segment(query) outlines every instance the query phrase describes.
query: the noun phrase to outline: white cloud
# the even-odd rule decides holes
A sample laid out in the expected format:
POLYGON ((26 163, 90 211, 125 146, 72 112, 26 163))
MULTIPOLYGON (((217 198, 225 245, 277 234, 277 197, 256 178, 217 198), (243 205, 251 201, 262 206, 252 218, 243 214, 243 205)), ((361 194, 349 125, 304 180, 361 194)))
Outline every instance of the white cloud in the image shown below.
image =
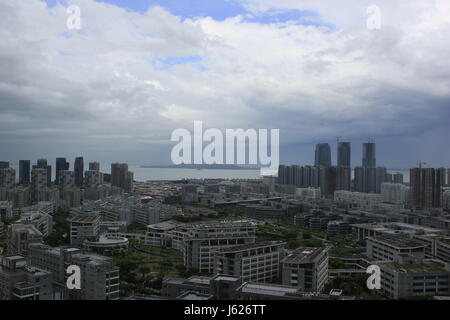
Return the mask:
POLYGON ((67 15, 62 5, 47 9, 41 0, 24 1, 4 1, 0 3, 0 98, 2 136, 11 139, 48 139, 64 139, 76 132, 81 137, 95 137, 99 144, 109 136, 115 139, 169 141, 171 130, 181 127, 192 128, 192 120, 202 120, 205 126, 223 128, 281 128, 281 144, 334 136, 343 133, 348 138, 372 135, 415 135, 442 124, 443 101, 450 97, 450 45, 448 41, 450 6, 447 1, 418 0, 405 2, 384 0, 378 1, 383 17, 382 30, 370 31, 366 28, 366 8, 373 1, 349 0, 339 2, 311 0, 245 0, 246 5, 255 12, 273 9, 298 9, 316 11, 321 21, 332 25, 336 28, 296 25, 288 23, 267 24, 246 22, 241 15, 221 21, 205 18, 182 20, 160 7, 154 7, 143 14, 88 0, 72 1, 80 6, 82 14, 82 31, 67 31, 66 24, 67 15), (200 70, 191 64, 179 64, 165 70, 156 70, 151 60, 167 57, 201 56, 206 70, 200 70), (15 125, 11 121, 14 117, 23 119, 15 125), (49 126, 53 134, 44 134, 49 126))

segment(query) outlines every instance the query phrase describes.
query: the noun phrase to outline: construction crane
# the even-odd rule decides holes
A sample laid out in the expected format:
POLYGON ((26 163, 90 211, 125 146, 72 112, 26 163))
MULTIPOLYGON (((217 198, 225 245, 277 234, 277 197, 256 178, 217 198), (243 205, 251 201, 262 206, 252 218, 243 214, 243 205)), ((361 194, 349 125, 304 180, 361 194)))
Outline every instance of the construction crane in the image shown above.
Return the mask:
POLYGON ((421 169, 423 165, 427 165, 427 163, 420 160, 416 163, 418 165, 419 169, 421 169))

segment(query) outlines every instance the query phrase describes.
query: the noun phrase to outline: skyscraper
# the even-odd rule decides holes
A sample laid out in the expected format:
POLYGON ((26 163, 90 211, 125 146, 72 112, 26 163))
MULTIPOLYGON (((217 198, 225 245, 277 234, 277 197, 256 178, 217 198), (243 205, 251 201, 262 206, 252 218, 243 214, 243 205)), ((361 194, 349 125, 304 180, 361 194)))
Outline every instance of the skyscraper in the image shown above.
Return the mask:
POLYGON ((124 163, 114 163, 112 164, 111 165, 111 184, 122 189, 126 192, 131 192, 133 183, 133 173, 128 171, 128 164, 124 163))
POLYGON ((66 158, 56 158, 56 175, 55 182, 58 186, 60 183, 60 171, 65 170, 69 170, 69 164, 66 160, 66 158))
POLYGON ((52 168, 51 166, 47 164, 47 160, 45 159, 38 159, 37 162, 37 168, 46 169, 47 171, 47 186, 51 186, 52 178, 52 168))
POLYGON ((32 190, 31 197, 33 202, 46 201, 46 197, 47 183, 48 180, 47 175, 47 169, 38 167, 39 166, 33 166, 33 168, 31 172, 31 192, 32 190))
POLYGON ((337 157, 336 190, 351 190, 351 146, 350 142, 339 142, 338 144, 337 157))
POLYGON ((368 142, 363 144, 363 151, 362 166, 365 167, 376 167, 376 145, 374 142, 370 141, 368 142))
POLYGON ((83 157, 77 157, 75 160, 74 166, 75 182, 75 186, 77 187, 81 187, 83 186, 84 166, 84 162, 83 157))
POLYGON ((331 166, 331 149, 329 144, 327 143, 316 144, 315 155, 315 166, 331 166))
POLYGON ((404 182, 404 177, 402 173, 396 172, 398 173, 395 173, 393 177, 393 181, 394 183, 398 183, 403 184, 404 182))
POLYGON ((20 160, 19 163, 19 183, 25 185, 29 185, 30 183, 30 173, 31 167, 30 160, 20 160))
POLYGON ((0 169, 5 169, 10 168, 10 162, 8 161, 0 161, 0 169))
POLYGON ((442 171, 437 169, 431 168, 411 168, 410 171, 410 181, 412 197, 412 203, 414 207, 419 208, 439 208, 441 205, 441 195, 442 191, 441 182, 443 177, 441 177, 442 171))
POLYGON ((339 142, 338 144, 337 157, 337 166, 344 167, 351 167, 351 146, 350 142, 339 142))
POLYGON ((100 171, 100 163, 98 162, 90 162, 89 165, 89 171, 100 171))
POLYGON ((0 188, 6 188, 7 190, 12 189, 15 185, 15 176, 16 172, 14 168, 0 168, 0 188))

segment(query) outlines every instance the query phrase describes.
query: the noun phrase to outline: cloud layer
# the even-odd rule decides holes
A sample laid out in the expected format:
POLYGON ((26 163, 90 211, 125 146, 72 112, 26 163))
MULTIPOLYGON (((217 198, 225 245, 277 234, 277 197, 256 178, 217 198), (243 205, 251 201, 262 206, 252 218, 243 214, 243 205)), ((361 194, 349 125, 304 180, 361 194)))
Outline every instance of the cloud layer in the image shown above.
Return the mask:
POLYGON ((450 29, 450 4, 446 0, 378 1, 382 16, 381 30, 370 30, 366 26, 368 1, 348 0, 340 2, 320 0, 251 0, 233 1, 233 5, 245 8, 241 13, 230 11, 230 16, 219 19, 204 14, 181 16, 162 6, 154 5, 143 11, 134 11, 114 4, 87 0, 71 1, 81 7, 81 30, 67 30, 67 15, 64 3, 49 4, 39 0, 0 1, 0 144, 3 158, 13 160, 45 156, 51 159, 58 155, 74 156, 78 154, 106 161, 125 161, 140 163, 170 163, 170 133, 177 128, 192 128, 193 120, 202 120, 207 128, 279 128, 281 137, 281 162, 309 163, 313 153, 311 145, 319 141, 332 142, 337 134, 354 143, 354 163, 359 164, 359 143, 368 137, 375 137, 379 144, 380 162, 392 167, 409 167, 408 162, 423 159, 436 166, 447 165, 450 110, 450 44, 448 40, 450 29))

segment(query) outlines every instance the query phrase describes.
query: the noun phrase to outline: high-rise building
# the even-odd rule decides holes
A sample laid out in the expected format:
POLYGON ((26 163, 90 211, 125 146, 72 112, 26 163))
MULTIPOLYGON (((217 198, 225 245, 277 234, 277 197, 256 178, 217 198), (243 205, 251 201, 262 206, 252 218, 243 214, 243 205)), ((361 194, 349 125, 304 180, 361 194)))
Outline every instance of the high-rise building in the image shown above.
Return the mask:
POLYGON ((19 163, 19 183, 25 185, 29 185, 30 183, 30 173, 31 167, 30 160, 20 160, 19 163))
POLYGON ((328 281, 328 249, 319 247, 313 248, 302 247, 297 249, 282 260, 282 284, 301 288, 305 292, 321 292, 328 281))
POLYGON ((111 165, 111 184, 122 189, 126 192, 131 192, 133 183, 133 173, 128 171, 128 164, 124 163, 114 163, 112 164, 111 165))
POLYGON ((0 169, 5 169, 10 168, 10 162, 8 161, 0 161, 0 169))
POLYGON ((350 142, 339 142, 338 144, 337 157, 337 166, 340 167, 351 167, 351 146, 350 142))
POLYGON ((356 167, 354 171, 355 173, 355 179, 354 177, 355 184, 354 188, 356 192, 371 193, 381 193, 381 184, 386 181, 386 172, 387 174, 386 168, 382 167, 356 167))
POLYGON ((33 202, 46 201, 47 181, 48 181, 47 176, 47 169, 43 168, 40 168, 36 166, 33 166, 33 168, 31 172, 31 198, 33 202))
POLYGON ((315 155, 315 166, 331 166, 331 149, 329 144, 327 143, 316 144, 315 155))
POLYGON ((435 169, 439 171, 439 175, 441 178, 440 183, 441 181, 441 187, 444 187, 446 184, 446 169, 442 167, 437 169, 435 169))
POLYGON ((442 171, 432 168, 411 168, 410 171, 410 182, 412 198, 412 203, 414 207, 419 208, 436 208, 441 207, 442 182, 442 171))
POLYGON ((339 167, 339 165, 336 169, 336 190, 343 190, 350 191, 351 189, 351 168, 349 167, 339 167))
POLYGON ((75 180, 75 186, 78 187, 82 187, 83 185, 84 166, 84 162, 83 157, 77 157, 75 160, 74 168, 75 180))
POLYGON ((69 170, 69 162, 66 161, 66 158, 56 158, 56 175, 55 182, 58 186, 60 183, 60 171, 65 170, 69 170))
POLYGON ((402 173, 398 173, 398 172, 393 175, 393 183, 399 184, 403 184, 404 182, 404 175, 402 173))
POLYGON ((47 186, 51 186, 52 178, 52 166, 47 164, 47 159, 38 159, 37 162, 37 168, 47 169, 47 186))
POLYGON ((16 172, 14 168, 0 168, 0 188, 5 188, 8 190, 12 189, 15 185, 15 180, 16 172))
POLYGON ((333 197, 336 190, 337 176, 337 172, 336 167, 332 166, 328 166, 326 167, 319 167, 320 173, 320 179, 319 177, 321 193, 323 196, 328 197, 332 198, 333 197))
POLYGON ((100 171, 100 163, 98 162, 90 162, 89 165, 89 171, 100 171))
POLYGON ((364 143, 363 146, 363 151, 362 166, 365 167, 376 167, 376 145, 375 143, 370 141, 371 142, 364 143))

